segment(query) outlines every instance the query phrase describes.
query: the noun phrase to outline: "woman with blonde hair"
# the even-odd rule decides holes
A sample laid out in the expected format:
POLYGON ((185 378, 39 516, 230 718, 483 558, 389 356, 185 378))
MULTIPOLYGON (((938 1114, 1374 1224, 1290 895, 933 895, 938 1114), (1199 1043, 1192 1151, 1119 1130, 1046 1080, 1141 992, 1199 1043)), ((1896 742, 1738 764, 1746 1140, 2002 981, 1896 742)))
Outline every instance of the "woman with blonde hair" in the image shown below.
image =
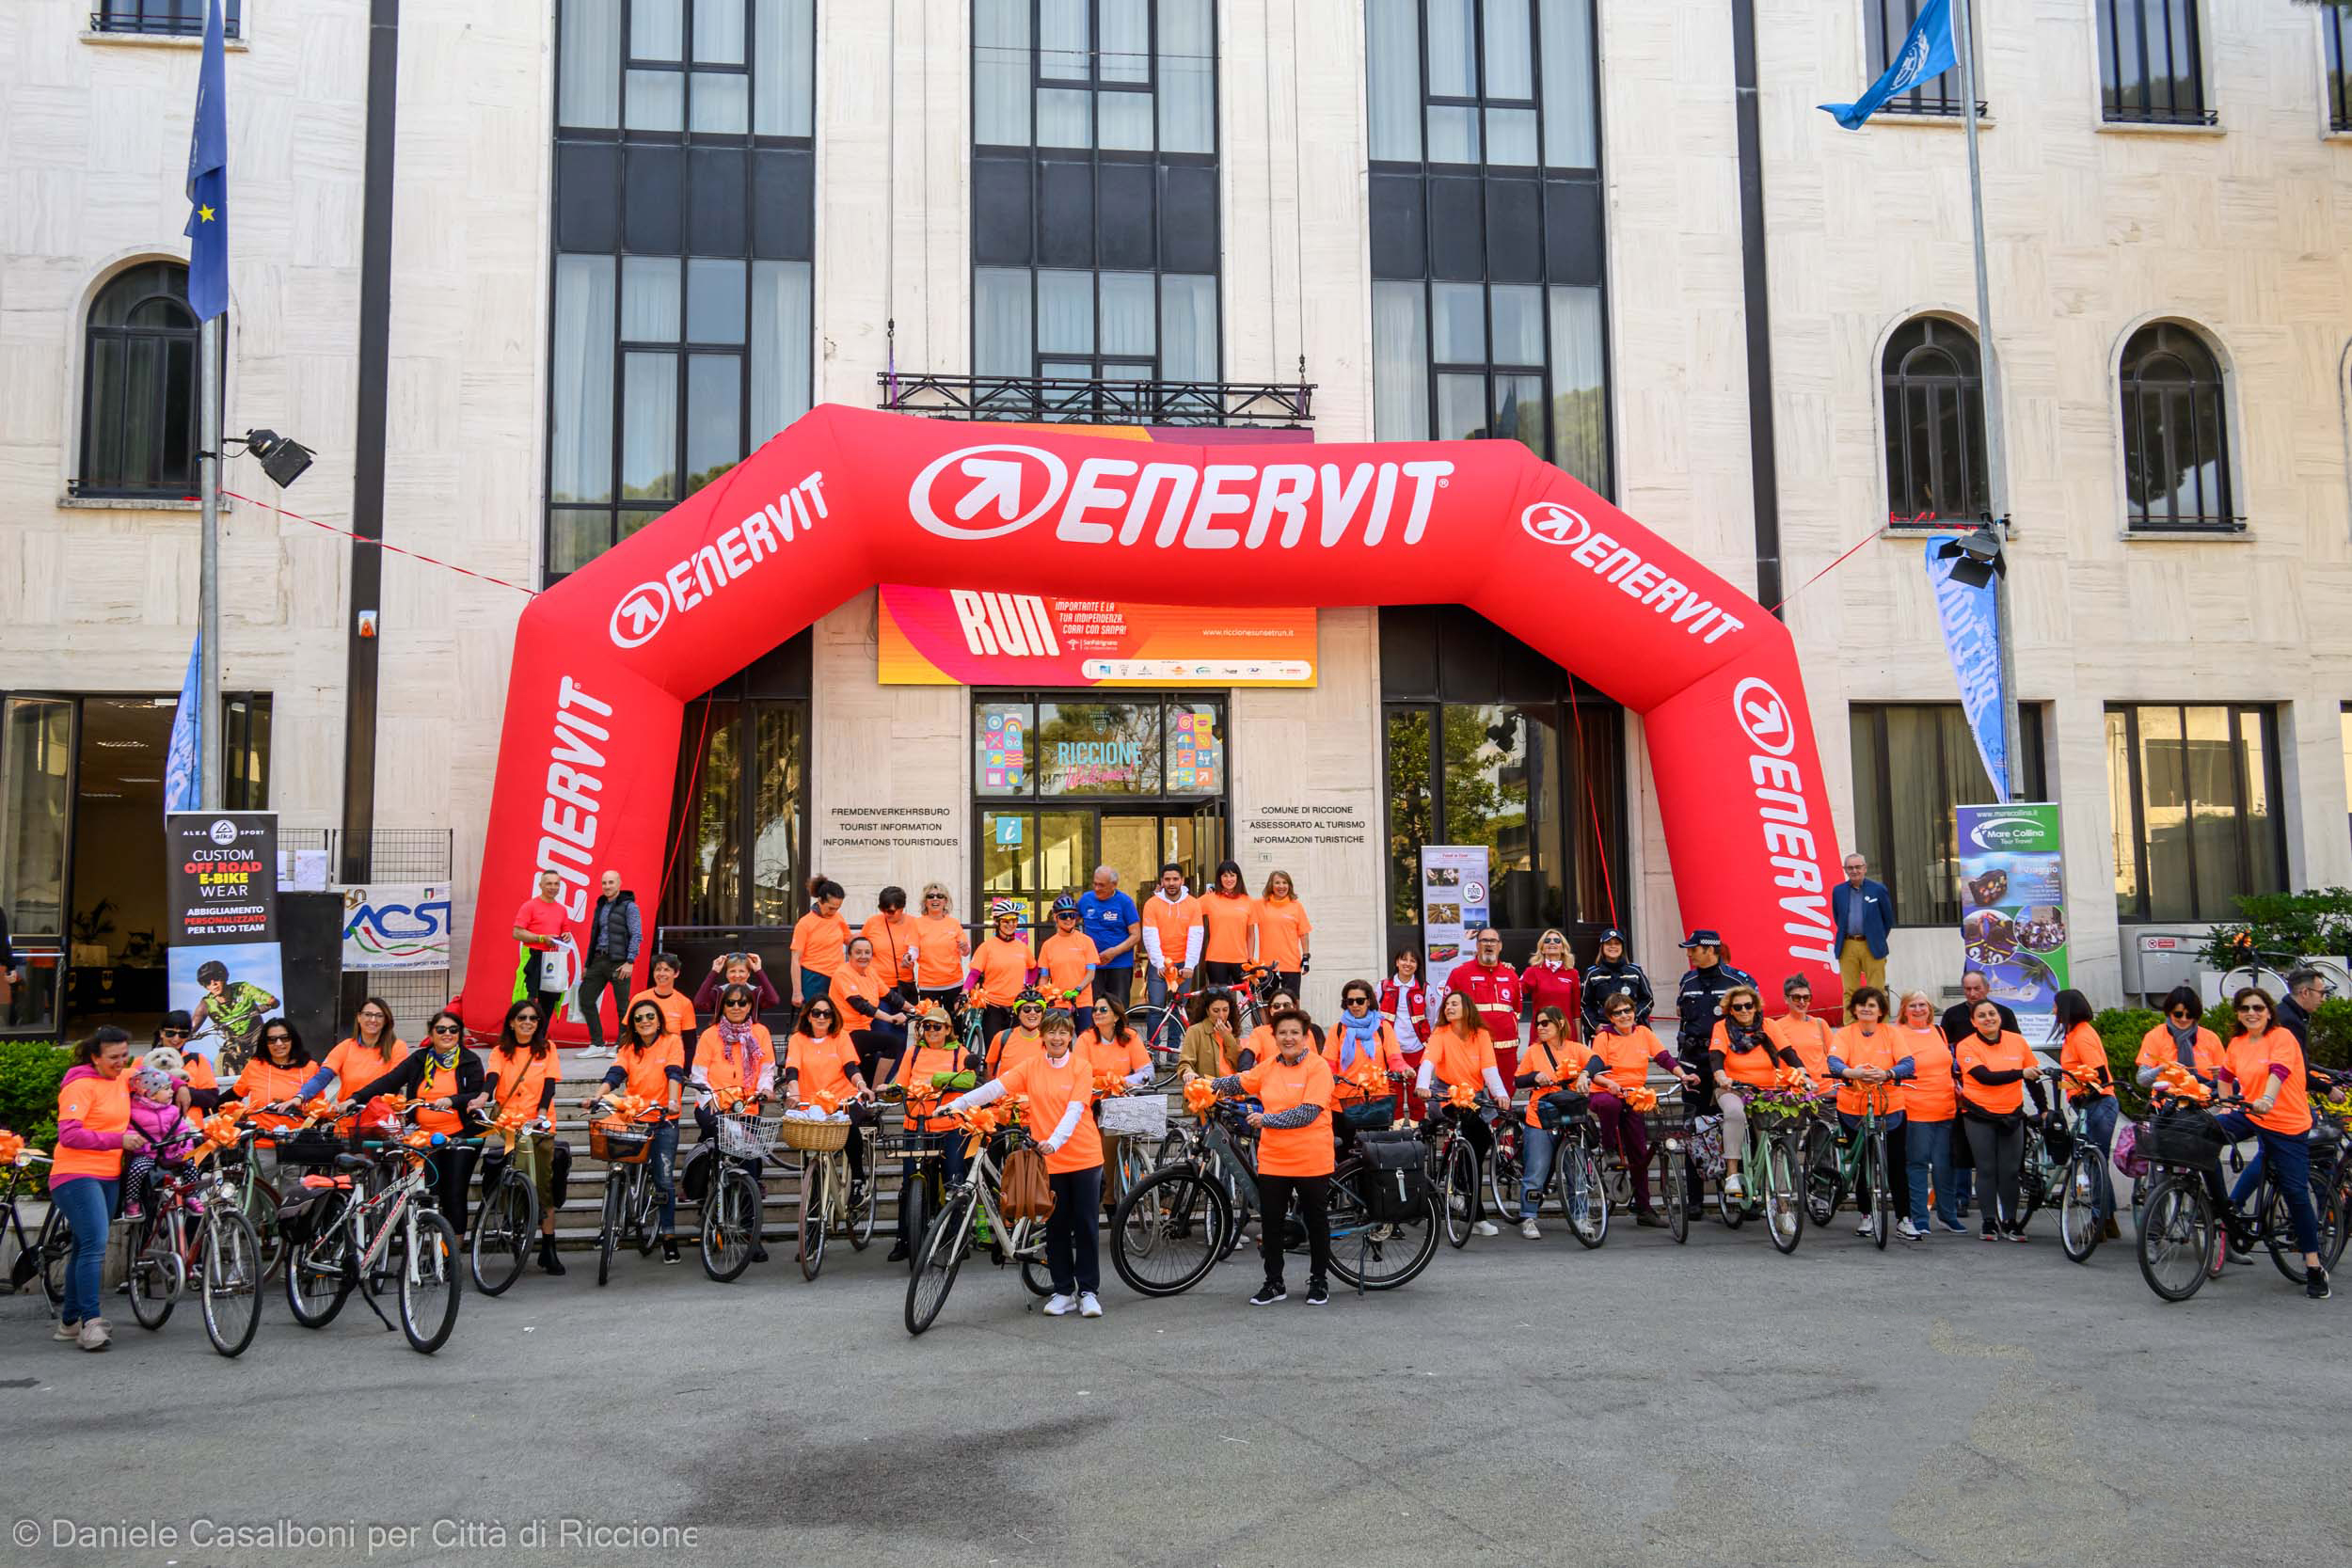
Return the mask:
POLYGON ((952 894, 943 883, 930 880, 921 889, 921 912, 913 920, 917 997, 950 1012, 960 1007, 971 945, 968 934, 952 914, 952 894))
POLYGON ((1265 879, 1263 895, 1256 905, 1251 918, 1259 960, 1276 971, 1281 989, 1295 997, 1301 993, 1304 974, 1310 967, 1309 942, 1312 927, 1288 871, 1273 870, 1265 879))
POLYGON ((1558 1007, 1566 1019, 1565 1040, 1577 1040, 1582 1012, 1582 983, 1570 944, 1564 933, 1555 927, 1544 930, 1537 940, 1534 956, 1522 973, 1522 995, 1532 1014, 1547 1006, 1558 1007))
POLYGON ((1899 1085, 1899 1101, 1905 1118, 1904 1163, 1908 1184, 1908 1203, 1898 1232, 1909 1240, 1924 1240, 1930 1234, 1930 1203, 1932 1196, 1935 1219, 1947 1233, 1966 1234, 1959 1212, 1953 1156, 1957 1097, 1951 1052, 1932 1000, 1925 990, 1914 990, 1902 993, 1893 1023, 1900 1053, 1914 1060, 1915 1074, 1899 1085))

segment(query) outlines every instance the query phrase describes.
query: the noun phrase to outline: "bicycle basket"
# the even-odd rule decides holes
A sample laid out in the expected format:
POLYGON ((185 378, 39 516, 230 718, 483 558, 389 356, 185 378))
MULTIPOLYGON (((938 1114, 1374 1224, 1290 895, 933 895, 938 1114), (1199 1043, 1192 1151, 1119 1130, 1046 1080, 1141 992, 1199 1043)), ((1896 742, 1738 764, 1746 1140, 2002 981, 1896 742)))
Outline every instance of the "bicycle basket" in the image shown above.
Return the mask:
POLYGON ((2180 1167, 2217 1174, 2220 1167, 2220 1151, 2229 1139, 2210 1114, 2194 1108, 2185 1107, 2153 1117, 2137 1139, 2136 1152, 2150 1164, 2180 1167))
POLYGON ((851 1128, 848 1119, 822 1120, 787 1116, 779 1123, 782 1143, 791 1149, 813 1153, 830 1153, 846 1148, 851 1128))
POLYGON ((1365 1202, 1374 1222, 1385 1224, 1407 1223, 1426 1214, 1430 1192, 1425 1164, 1427 1147, 1417 1133, 1408 1132, 1359 1132, 1357 1142, 1365 1163, 1359 1180, 1365 1202))
POLYGON ((716 1118, 719 1149, 726 1157, 744 1160, 764 1160, 774 1142, 776 1127, 782 1117, 742 1114, 721 1114, 716 1118))
POLYGON ((589 1129, 591 1156, 610 1164, 638 1164, 646 1160, 650 1151, 652 1128, 648 1125, 607 1118, 592 1122, 589 1129))
POLYGON ((1101 1131, 1107 1134, 1157 1140, 1166 1133, 1168 1119, 1168 1102, 1163 1095, 1132 1095, 1103 1100, 1098 1106, 1101 1131))

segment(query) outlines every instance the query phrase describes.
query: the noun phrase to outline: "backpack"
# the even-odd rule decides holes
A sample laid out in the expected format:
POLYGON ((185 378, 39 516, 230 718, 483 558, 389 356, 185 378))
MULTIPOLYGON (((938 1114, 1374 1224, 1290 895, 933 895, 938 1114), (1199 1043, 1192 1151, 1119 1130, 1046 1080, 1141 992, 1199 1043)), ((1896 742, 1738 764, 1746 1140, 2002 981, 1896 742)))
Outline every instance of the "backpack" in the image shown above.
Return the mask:
POLYGON ((1427 1146, 1416 1132, 1360 1132, 1356 1140, 1365 1162, 1359 1186, 1372 1220, 1378 1224, 1412 1223, 1427 1216, 1432 1194, 1425 1168, 1427 1146))

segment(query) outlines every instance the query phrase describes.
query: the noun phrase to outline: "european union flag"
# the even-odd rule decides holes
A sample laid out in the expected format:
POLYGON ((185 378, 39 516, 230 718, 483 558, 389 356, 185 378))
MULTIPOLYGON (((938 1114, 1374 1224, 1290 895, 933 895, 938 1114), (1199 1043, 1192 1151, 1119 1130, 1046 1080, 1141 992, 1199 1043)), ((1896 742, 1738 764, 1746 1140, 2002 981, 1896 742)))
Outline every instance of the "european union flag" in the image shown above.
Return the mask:
POLYGON ((191 239, 188 298, 200 321, 224 313, 228 300, 228 249, 224 30, 220 0, 209 0, 185 190, 191 209, 183 233, 191 239))
POLYGON ((1854 103, 1824 103, 1818 107, 1832 114, 1843 128, 1858 129, 1892 97, 1907 92, 1958 64, 1948 0, 1928 0, 1887 70, 1854 103))

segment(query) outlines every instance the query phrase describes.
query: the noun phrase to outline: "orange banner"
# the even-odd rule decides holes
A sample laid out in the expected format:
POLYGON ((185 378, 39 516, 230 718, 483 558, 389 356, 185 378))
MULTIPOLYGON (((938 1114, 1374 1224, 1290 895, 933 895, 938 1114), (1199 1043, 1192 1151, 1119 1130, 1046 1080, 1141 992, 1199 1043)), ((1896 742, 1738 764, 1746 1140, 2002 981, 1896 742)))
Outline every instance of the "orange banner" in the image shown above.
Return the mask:
POLYGON ((879 679, 882 684, 1104 687, 1313 687, 1316 683, 1316 611, 1310 608, 1194 608, 1034 594, 883 584, 881 588, 879 679))

